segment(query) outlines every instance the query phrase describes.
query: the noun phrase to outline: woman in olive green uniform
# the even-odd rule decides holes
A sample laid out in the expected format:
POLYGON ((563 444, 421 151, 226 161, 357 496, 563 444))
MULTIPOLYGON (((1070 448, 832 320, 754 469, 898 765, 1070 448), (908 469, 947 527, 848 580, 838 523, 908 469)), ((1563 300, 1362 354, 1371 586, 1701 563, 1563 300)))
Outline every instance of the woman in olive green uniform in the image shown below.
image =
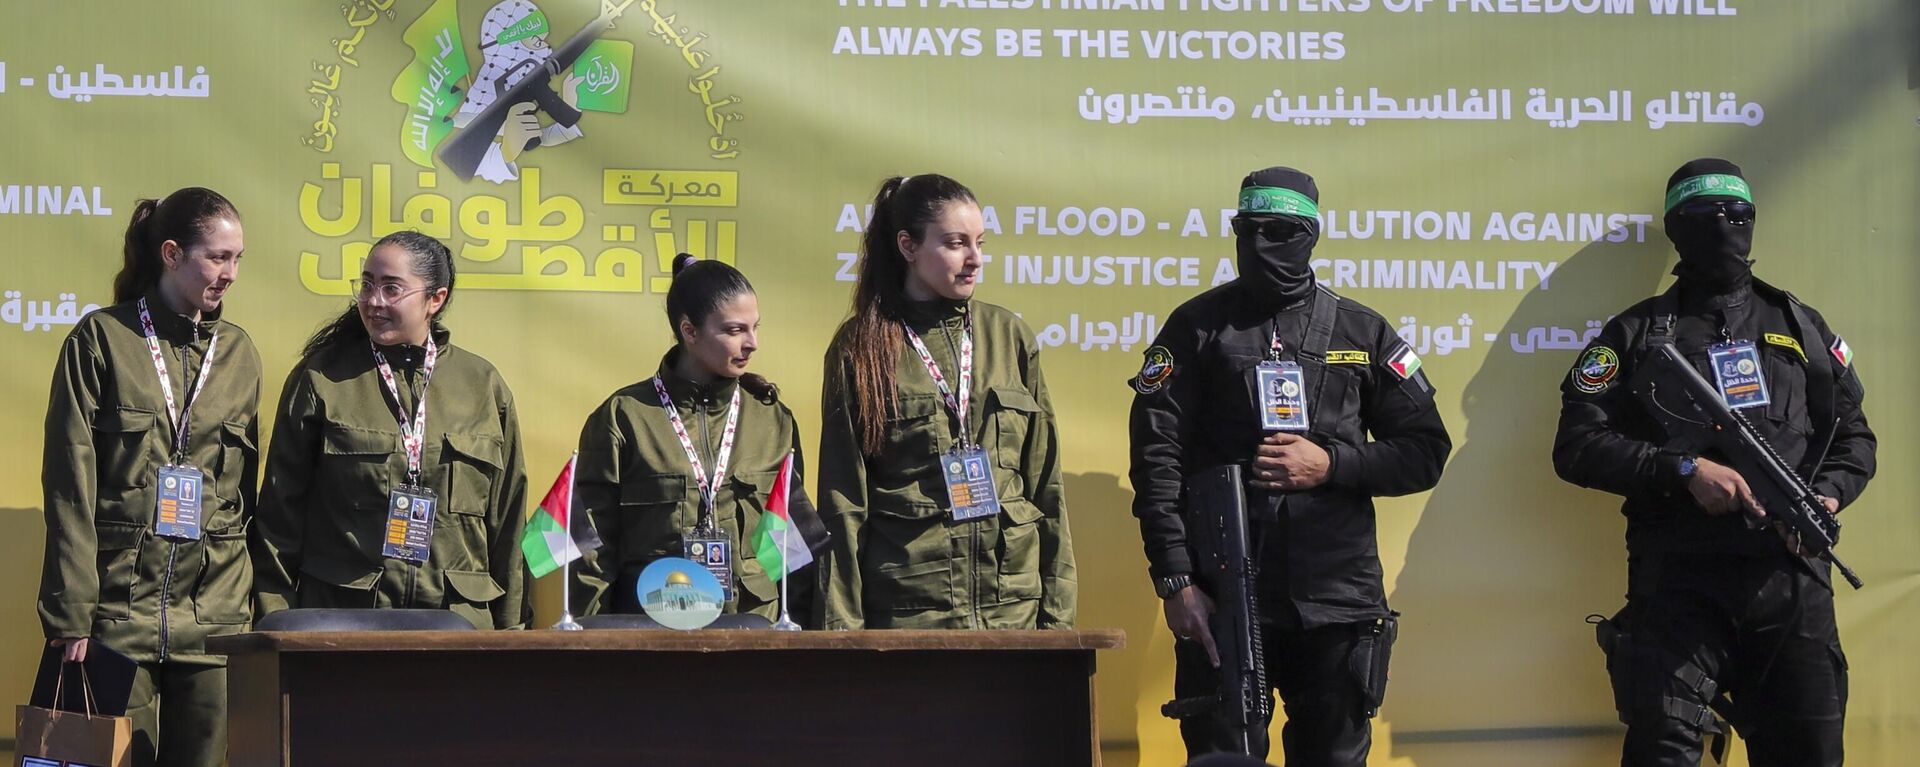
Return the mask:
POLYGON ((416 232, 399 232, 374 244, 355 289, 356 303, 312 338, 286 383, 273 430, 256 533, 257 588, 263 613, 289 607, 449 609, 482 628, 523 628, 530 618, 519 539, 523 530, 526 485, 517 417, 511 393, 492 364, 451 341, 440 321, 455 282, 451 252, 437 240, 416 232))
POLYGON ((138 201, 124 242, 125 266, 114 282, 114 306, 84 316, 66 340, 55 370, 46 421, 43 482, 48 533, 38 607, 45 634, 72 661, 85 660, 92 638, 139 662, 128 710, 136 729, 135 764, 219 765, 226 753, 226 660, 205 651, 205 639, 247 628, 251 578, 245 531, 254 506, 258 463, 256 419, 261 379, 260 357, 246 332, 222 318, 223 298, 237 279, 244 242, 239 216, 230 202, 212 190, 186 187, 161 200, 138 201))
POLYGON ((824 575, 826 628, 1070 628, 1074 622, 1077 586, 1062 486, 1059 444, 1034 335, 1010 310, 973 299, 984 232, 981 210, 967 187, 940 175, 887 180, 878 192, 863 243, 851 318, 840 328, 825 360, 819 498, 833 542, 824 575))
MULTIPOLYGON (((746 370, 756 349, 760 317, 755 293, 745 277, 731 266, 682 254, 675 264, 673 282, 666 299, 667 316, 677 339, 652 377, 618 390, 590 415, 580 437, 576 479, 576 508, 587 511, 604 546, 586 554, 573 571, 573 601, 585 614, 641 612, 635 588, 641 570, 660 557, 689 557, 730 574, 719 579, 734 592, 724 611, 777 617, 777 585, 757 557, 751 541, 788 454, 794 455, 790 510, 810 506, 798 483, 802 475, 797 425, 772 384, 746 370), (731 554, 711 563, 704 542, 697 556, 688 545, 703 539, 723 540, 731 554)), ((809 613, 811 582, 798 576, 789 583, 789 613, 803 620, 809 613)))

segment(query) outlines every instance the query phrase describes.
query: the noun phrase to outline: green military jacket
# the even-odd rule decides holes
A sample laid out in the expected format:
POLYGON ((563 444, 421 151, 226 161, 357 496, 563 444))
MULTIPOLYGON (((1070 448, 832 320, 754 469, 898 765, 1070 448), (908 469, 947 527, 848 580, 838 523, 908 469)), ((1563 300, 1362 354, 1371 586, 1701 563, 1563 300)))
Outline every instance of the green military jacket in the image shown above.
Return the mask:
MULTIPOLYGON (((604 546, 586 553, 572 571, 573 608, 584 614, 641 612, 635 589, 640 572, 659 557, 684 557, 682 536, 695 528, 700 512, 702 491, 650 377, 618 390, 591 414, 581 432, 576 472, 575 511, 587 513, 604 546)), ((794 504, 807 503, 798 481, 803 476, 796 421, 774 392, 760 397, 742 390, 740 415, 729 470, 716 495, 714 523, 734 543, 734 600, 725 605, 725 612, 750 612, 774 619, 778 614, 778 587, 755 557, 751 541, 787 454, 795 454, 794 504)), ((707 472, 713 472, 737 382, 729 379, 704 387, 675 374, 678 346, 661 361, 659 372, 707 472)), ((789 613, 804 621, 813 588, 807 572, 789 582, 789 613)))
POLYGON ((973 314, 974 372, 968 424, 973 440, 989 453, 1002 512, 995 517, 956 522, 951 518, 939 457, 957 445, 956 421, 916 351, 903 342, 897 367, 898 409, 887 425, 887 442, 876 456, 863 455, 847 392, 851 376, 839 339, 826 357, 819 490, 822 516, 834 540, 822 575, 826 628, 1071 628, 1075 618, 1077 586, 1063 491, 1059 440, 1033 334, 1011 311, 988 303, 939 301, 909 306, 908 319, 952 385, 958 385, 957 351, 965 312, 973 314))
MULTIPOLYGON (((526 478, 513 395, 494 367, 481 357, 449 343, 444 331, 437 331, 438 361, 426 393, 428 404, 420 483, 439 496, 428 561, 418 565, 382 556, 390 490, 407 482, 407 460, 395 411, 366 341, 335 344, 303 359, 288 377, 277 412, 254 534, 258 594, 263 613, 290 607, 451 609, 481 628, 523 628, 530 618, 524 559, 518 544, 525 525, 526 478)), ((405 410, 411 419, 420 395, 423 349, 407 346, 383 349, 394 372, 405 410)))
POLYGON ((201 540, 187 541, 154 536, 158 469, 172 461, 174 430, 134 301, 87 314, 64 341, 53 379, 46 421, 42 474, 47 536, 38 610, 47 637, 92 637, 140 662, 169 661, 224 665, 224 657, 205 653, 205 638, 245 630, 250 618, 251 566, 248 559, 246 527, 254 511, 258 462, 256 419, 261 381, 260 357, 246 332, 213 314, 196 323, 169 310, 153 292, 147 302, 177 403, 183 403, 197 380, 213 335, 219 334, 210 374, 189 415, 187 461, 210 477, 203 499, 201 540))

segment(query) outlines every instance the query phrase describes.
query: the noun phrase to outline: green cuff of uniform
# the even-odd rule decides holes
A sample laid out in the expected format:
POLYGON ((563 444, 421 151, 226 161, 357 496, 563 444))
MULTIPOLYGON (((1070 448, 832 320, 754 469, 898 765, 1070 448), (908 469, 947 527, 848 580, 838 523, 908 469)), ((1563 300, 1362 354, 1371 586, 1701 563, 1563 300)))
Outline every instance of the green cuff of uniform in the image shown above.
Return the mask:
POLYGON ((548 20, 542 12, 536 11, 529 16, 509 26, 502 30, 496 40, 496 45, 506 45, 522 40, 547 34, 549 30, 548 20))
POLYGON ((1318 218, 1317 204, 1304 194, 1290 189, 1275 187, 1254 186, 1241 188, 1237 212, 1248 215, 1292 215, 1307 218, 1318 218))
POLYGON ((1689 199, 1702 196, 1722 196, 1738 198, 1749 203, 1753 202, 1749 185, 1746 180, 1737 176, 1722 174, 1708 174, 1685 179, 1671 187, 1666 194, 1665 212, 1669 212, 1689 199))

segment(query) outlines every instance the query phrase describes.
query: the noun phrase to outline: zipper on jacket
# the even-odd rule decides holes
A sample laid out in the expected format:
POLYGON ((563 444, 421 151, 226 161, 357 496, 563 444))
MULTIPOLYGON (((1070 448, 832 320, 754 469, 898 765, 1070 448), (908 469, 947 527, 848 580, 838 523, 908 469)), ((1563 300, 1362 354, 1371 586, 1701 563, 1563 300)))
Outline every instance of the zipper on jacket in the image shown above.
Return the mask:
MULTIPOLYGON (((161 662, 166 661, 170 647, 170 622, 169 611, 179 543, 169 538, 167 560, 163 575, 159 604, 159 642, 158 657, 161 662)), ((193 339, 189 345, 176 346, 175 350, 181 372, 182 392, 192 392, 190 377, 196 368, 188 362, 188 353, 191 343, 197 343, 200 337, 199 326, 195 324, 192 333, 193 339)), ((183 421, 172 426, 176 430, 187 430, 188 424, 183 421)), ((174 456, 169 448, 168 463, 187 456, 174 456)), ((169 434, 170 442, 181 437, 177 434, 169 434)), ((203 520, 205 494, 203 485, 203 520)))
MULTIPOLYGON (((968 524, 969 541, 967 571, 969 602, 967 607, 969 627, 975 629, 984 628, 980 615, 979 563, 980 553, 980 528, 985 525, 985 520, 970 520, 968 524)), ((942 321, 941 326, 956 367, 956 381, 960 362, 960 351, 955 342, 952 328, 948 321, 942 321)), ((974 443, 967 427, 969 413, 956 414, 955 423, 961 445, 974 443)))
POLYGON ((169 620, 168 613, 178 545, 176 541, 168 540, 168 555, 160 597, 159 624, 159 660, 165 662, 169 648, 169 620))

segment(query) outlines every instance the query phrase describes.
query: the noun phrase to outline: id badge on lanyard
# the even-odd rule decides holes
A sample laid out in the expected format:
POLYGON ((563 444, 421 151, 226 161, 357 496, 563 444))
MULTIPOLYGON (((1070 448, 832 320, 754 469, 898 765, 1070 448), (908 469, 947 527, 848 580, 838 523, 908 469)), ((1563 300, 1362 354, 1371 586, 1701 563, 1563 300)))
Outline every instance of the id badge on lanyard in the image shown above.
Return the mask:
POLYGON ((146 301, 143 297, 137 305, 143 332, 160 384, 173 431, 172 460, 157 470, 154 535, 180 540, 200 540, 203 536, 203 515, 206 474, 187 461, 192 410, 209 379, 218 341, 218 333, 211 337, 196 380, 184 403, 176 402, 166 364, 146 301))
POLYGON ((432 535, 437 507, 437 494, 431 489, 410 484, 396 487, 390 491, 386 532, 382 550, 382 556, 416 564, 425 563, 430 556, 432 535))
POLYGON ((1303 369, 1295 362, 1267 361, 1260 364, 1256 371, 1256 382, 1260 395, 1261 429, 1268 431, 1303 432, 1310 429, 1303 369))
POLYGON ((1310 425, 1303 368, 1298 363, 1280 360, 1283 347, 1276 331, 1272 333, 1269 357, 1256 368, 1255 383, 1258 394, 1261 426, 1264 431, 1306 432, 1310 425))
POLYGON ((1710 363, 1713 369, 1717 389, 1730 409, 1740 409, 1765 406, 1770 403, 1770 396, 1757 346, 1754 342, 1741 340, 1717 344, 1709 348, 1710 363))
POLYGON ((683 549, 686 558, 705 567, 721 584, 723 602, 732 602, 736 598, 732 566, 733 554, 731 541, 725 534, 715 530, 696 530, 683 536, 683 549))
POLYGON ((160 468, 158 474, 158 495, 154 532, 157 536, 185 540, 197 540, 202 538, 202 503, 205 477, 200 470, 189 465, 170 464, 160 468))
POLYGON ((985 450, 977 446, 958 447, 942 456, 943 476, 953 518, 958 521, 963 521, 994 516, 1000 512, 990 461, 985 450))
POLYGON ((386 533, 382 544, 382 556, 415 564, 425 563, 430 557, 434 519, 438 510, 437 494, 420 481, 430 383, 437 361, 438 348, 429 337, 422 366, 422 382, 415 413, 410 420, 401 403, 397 381, 383 353, 371 346, 377 369, 391 399, 391 405, 400 430, 408 465, 408 482, 390 490, 387 511, 386 533))
POLYGON ((713 473, 709 476, 682 418, 661 377, 656 376, 653 381, 657 395, 679 442, 682 446, 699 487, 701 502, 700 514, 694 530, 682 536, 684 557, 700 564, 713 574, 722 587, 723 601, 732 602, 736 595, 733 573, 734 550, 731 538, 718 528, 714 520, 719 484, 725 481, 737 432, 741 408, 740 390, 736 387, 730 402, 728 418, 715 459, 713 473))
POLYGON ((973 375, 973 344, 971 336, 971 317, 967 314, 956 356, 959 369, 959 384, 957 393, 948 383, 921 337, 909 326, 902 322, 902 328, 930 375, 948 408, 956 417, 958 444, 940 458, 943 479, 949 502, 949 511, 955 521, 963 521, 992 517, 1000 512, 991 463, 984 448, 972 443, 968 421, 973 375))

